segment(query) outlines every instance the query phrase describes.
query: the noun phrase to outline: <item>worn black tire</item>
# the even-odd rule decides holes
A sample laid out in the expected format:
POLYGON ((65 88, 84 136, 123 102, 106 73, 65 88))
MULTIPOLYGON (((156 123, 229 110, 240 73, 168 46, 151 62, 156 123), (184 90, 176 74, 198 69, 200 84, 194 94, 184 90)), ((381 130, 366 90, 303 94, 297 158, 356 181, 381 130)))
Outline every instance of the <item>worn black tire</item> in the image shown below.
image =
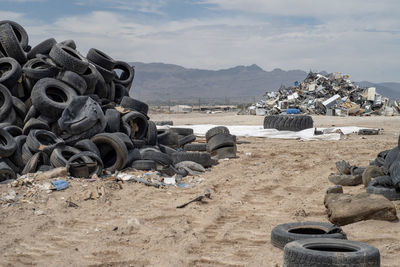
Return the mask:
POLYGON ((157 126, 161 126, 168 125, 173 126, 173 121, 154 121, 157 126))
POLYGON ((131 167, 138 170, 155 170, 157 167, 156 162, 152 160, 137 160, 133 162, 130 167, 131 167))
POLYGON ((70 39, 66 39, 68 40, 65 40, 59 43, 61 44, 71 48, 75 50, 76 50, 77 46, 74 40, 70 39))
POLYGON ((161 144, 158 145, 158 146, 161 152, 165 153, 171 156, 172 154, 177 152, 178 151, 168 146, 161 144))
POLYGON ((146 138, 146 144, 152 146, 153 146, 157 144, 157 127, 153 121, 148 121, 148 126, 146 138))
POLYGON ((128 151, 125 145, 122 140, 115 135, 110 133, 101 133, 94 136, 91 140, 98 148, 100 152, 100 157, 102 160, 104 165, 104 169, 108 171, 113 172, 117 170, 121 170, 126 165, 128 158, 128 151))
POLYGON ((66 145, 74 146, 76 143, 82 140, 91 138, 97 134, 102 133, 104 130, 104 128, 101 122, 97 122, 93 127, 86 131, 80 134, 76 135, 72 135, 62 136, 62 137, 64 140, 66 145))
POLYGON ((178 146, 179 137, 177 133, 171 132, 168 130, 158 130, 157 135, 157 140, 158 144, 161 144, 167 146, 174 147, 178 146))
POLYGON ((145 103, 138 100, 132 98, 128 96, 124 96, 121 101, 121 103, 120 103, 122 107, 137 111, 147 116, 148 112, 148 105, 145 103))
POLYGON ((215 150, 211 152, 211 156, 214 157, 216 157, 218 159, 232 158, 236 158, 237 157, 236 155, 237 149, 236 145, 232 146, 227 146, 216 149, 215 150))
POLYGON ((94 153, 90 151, 83 151, 72 156, 68 161, 66 165, 67 170, 71 175, 75 177, 79 177, 83 178, 83 176, 77 176, 74 170, 75 168, 74 164, 75 162, 79 164, 84 163, 90 163, 89 160, 93 161, 93 163, 96 163, 96 166, 91 168, 87 178, 93 177, 91 176, 95 174, 99 177, 102 173, 103 169, 104 168, 103 163, 100 157, 94 153))
POLYGON ((0 128, 0 156, 1 158, 5 158, 11 156, 15 151, 17 147, 17 145, 12 135, 3 128, 0 128))
POLYGON ((107 84, 114 80, 115 73, 113 71, 106 69, 101 66, 97 64, 92 61, 89 62, 94 65, 99 73, 100 73, 104 80, 107 84))
POLYGON ((8 116, 13 104, 12 101, 12 97, 9 91, 5 86, 0 84, 0 121, 1 121, 5 120, 8 116))
POLYGON ((105 131, 110 133, 117 132, 120 130, 120 112, 114 109, 107 109, 105 113, 105 118, 107 123, 105 131))
POLYGON ((27 60, 26 54, 25 53, 20 43, 19 42, 17 37, 11 25, 7 23, 0 25, 0 44, 2 47, 7 56, 13 58, 21 64, 24 64, 27 60))
POLYGON ((56 79, 52 78, 45 78, 38 81, 35 85, 32 90, 32 103, 35 108, 42 114, 50 118, 57 118, 61 115, 64 110, 71 102, 73 97, 78 95, 77 94, 74 89, 73 89, 64 83, 56 79))
POLYGON ((63 145, 60 146, 56 147, 52 152, 50 156, 50 161, 53 167, 64 167, 66 166, 69 159, 73 156, 82 152, 78 149, 74 147, 63 145))
POLYGON ((33 155, 33 154, 30 150, 26 142, 25 140, 25 142, 22 146, 22 151, 21 149, 22 155, 22 159, 25 166, 26 164, 33 155))
MULTIPOLYGON (((380 177, 375 177, 368 185, 366 189, 366 192, 372 194, 378 194, 382 195, 391 201, 393 201, 400 200, 400 191, 398 191, 394 188, 393 184, 386 186, 379 185, 379 180, 383 178, 383 176, 378 176, 380 177)), ((386 179, 391 182, 391 181, 390 177, 385 176, 389 179, 386 179)))
POLYGON ((130 137, 125 134, 121 132, 114 132, 116 133, 111 133, 113 134, 119 138, 125 145, 128 150, 134 149, 134 144, 133 144, 131 139, 130 138, 130 137))
POLYGON ((187 143, 189 144, 185 144, 183 148, 186 151, 199 151, 199 152, 203 151, 207 151, 207 144, 205 143, 187 143))
POLYGON ((210 138, 207 143, 209 151, 213 152, 215 150, 219 148, 226 147, 231 147, 236 145, 236 136, 229 134, 217 134, 210 138))
POLYGON ((37 172, 40 166, 45 165, 50 165, 50 163, 49 158, 47 154, 43 152, 37 152, 29 159, 21 173, 23 175, 29 173, 33 173, 37 172))
POLYGON ((139 149, 135 148, 134 149, 128 150, 128 160, 126 166, 130 166, 134 161, 138 160, 142 160, 142 157, 139 149))
POLYGON ((3 120, 0 122, 3 123, 15 124, 17 117, 16 113, 14 108, 12 107, 9 112, 8 116, 3 120))
POLYGON ((124 87, 129 88, 130 88, 134 79, 135 73, 135 69, 126 62, 120 61, 116 61, 116 63, 113 69, 115 70, 116 69, 121 71, 121 74, 118 76, 117 74, 114 78, 114 82, 117 83, 122 84, 124 87))
POLYGON ((23 129, 22 130, 22 134, 27 135, 28 135, 31 130, 35 129, 39 129, 51 131, 49 125, 45 122, 41 120, 35 118, 31 118, 31 119, 27 121, 23 129))
POLYGON ((127 129, 131 138, 133 137, 136 139, 144 139, 147 133, 148 124, 148 120, 146 116, 143 114, 139 112, 135 111, 132 111, 122 116, 122 121, 125 125, 125 129, 127 124, 129 128, 127 129), (134 123, 136 124, 138 128, 137 132, 133 135, 129 130, 130 130, 130 122, 134 123))
POLYGON ((347 239, 346 235, 339 226, 330 223, 320 222, 301 222, 287 223, 279 225, 273 228, 271 232, 271 243, 275 246, 282 249, 288 243, 296 240, 314 238, 324 238, 343 239, 347 239))
POLYGON ((16 175, 15 171, 10 167, 4 159, 0 159, 0 182, 4 182, 2 181, 13 179, 13 180, 17 178, 16 175))
POLYGON ((28 59, 32 59, 35 58, 37 54, 39 54, 48 55, 53 46, 57 43, 55 39, 54 38, 50 38, 43 41, 35 46, 27 53, 27 57, 28 59))
POLYGON ((397 145, 387 153, 384 159, 383 171, 386 173, 388 172, 392 164, 399 159, 400 155, 400 150, 397 145))
POLYGON ((15 87, 22 74, 22 70, 20 65, 14 58, 8 57, 2 57, 4 58, 0 58, 0 84, 2 84, 8 88, 10 89, 15 87))
POLYGON ((87 85, 85 79, 78 74, 74 72, 66 70, 61 72, 57 75, 57 79, 65 83, 75 90, 79 95, 84 95, 87 89, 87 85))
POLYGON ((310 128, 313 128, 313 121, 311 116, 305 115, 269 115, 271 116, 266 116, 264 119, 264 129, 268 129, 273 128, 273 129, 291 131, 299 131, 310 128))
POLYGON ((34 152, 35 153, 41 151, 45 153, 50 155, 50 154, 56 146, 64 144, 64 140, 58 137, 53 133, 49 131, 45 130, 40 130, 34 129, 29 132, 29 133, 27 137, 26 143, 28 146, 30 151, 34 152))
POLYGON ((196 136, 192 134, 190 135, 189 135, 182 137, 178 139, 178 145, 179 147, 183 147, 185 145, 195 141, 196 140, 196 136))
POLYGON ((210 153, 206 152, 176 152, 171 155, 174 164, 184 161, 192 161, 200 164, 204 167, 210 167, 212 164, 211 157, 210 153))
POLYGON ((85 139, 77 142, 74 146, 76 148, 82 151, 82 152, 87 151, 88 151, 92 152, 98 156, 100 156, 100 152, 95 144, 89 139, 85 139))
POLYGON ((347 240, 324 238, 312 238, 308 239, 298 240, 287 244, 284 249, 284 267, 323 267, 327 266, 354 267, 380 267, 380 254, 378 249, 365 243, 347 240))
POLYGON ((93 64, 89 63, 88 67, 84 74, 82 74, 82 77, 85 81, 87 85, 86 95, 93 94, 94 94, 96 87, 96 85, 98 81, 100 76, 101 76, 99 72, 98 72, 96 68, 93 64))
POLYGON ((121 84, 116 83, 115 86, 115 96, 114 101, 115 103, 120 104, 124 96, 129 96, 129 89, 124 86, 121 84))
POLYGON ((15 110, 17 114, 20 118, 25 118, 25 117, 27 113, 27 109, 25 103, 18 98, 16 97, 12 97, 12 103, 15 110))
POLYGON ((173 162, 171 156, 170 156, 167 154, 163 153, 160 151, 154 151, 148 150, 141 153, 142 159, 148 160, 152 160, 162 165, 167 166, 171 165, 173 162))
POLYGON ((93 48, 90 48, 88 52, 86 58, 90 61, 91 61, 100 66, 106 69, 111 71, 115 66, 116 64, 115 60, 103 52, 97 49, 93 48))
POLYGON ((218 126, 213 128, 212 128, 207 131, 205 135, 207 143, 213 136, 214 136, 218 134, 224 134, 222 133, 229 134, 230 134, 229 129, 227 127, 223 126, 218 126))
POLYGON ((85 73, 87 69, 89 64, 87 60, 75 50, 70 47, 63 45, 59 43, 60 44, 55 44, 52 48, 49 53, 49 55, 55 62, 57 64, 67 70, 69 70, 75 72, 79 74, 83 74, 85 73))
POLYGON ((16 143, 16 148, 15 152, 8 158, 21 170, 18 171, 22 170, 25 165, 25 164, 22 158, 22 146, 25 144, 27 136, 23 135, 19 135, 21 136, 14 137, 14 139, 16 143))
POLYGON ((2 20, 1 22, 0 20, 0 25, 8 23, 12 28, 22 49, 26 51, 29 46, 28 44, 29 42, 29 38, 27 33, 25 29, 19 24, 13 21, 7 20, 2 20))
POLYGON ((176 134, 186 136, 190 135, 193 135, 194 133, 193 129, 191 128, 174 127, 172 127, 168 129, 172 132, 178 133, 176 134))
POLYGON ((12 137, 14 137, 22 135, 22 129, 19 127, 15 125, 7 125, 9 126, 5 126, 3 129, 7 131, 12 137))

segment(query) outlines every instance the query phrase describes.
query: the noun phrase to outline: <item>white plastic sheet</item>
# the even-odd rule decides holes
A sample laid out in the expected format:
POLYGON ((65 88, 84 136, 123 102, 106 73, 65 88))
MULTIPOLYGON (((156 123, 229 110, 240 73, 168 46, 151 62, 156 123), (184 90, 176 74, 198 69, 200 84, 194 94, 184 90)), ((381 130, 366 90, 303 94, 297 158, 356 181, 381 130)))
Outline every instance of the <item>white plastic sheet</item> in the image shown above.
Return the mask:
MULTIPOLYGON (((265 129, 261 126, 256 126, 230 125, 225 127, 229 128, 230 133, 237 136, 250 137, 261 137, 268 138, 289 139, 312 140, 340 140, 341 134, 346 134, 357 133, 359 129, 366 129, 354 126, 348 127, 324 128, 318 128, 319 131, 323 131, 324 134, 320 135, 314 135, 314 128, 306 129, 298 132, 288 131, 279 131, 275 129, 265 129)), ((173 127, 178 127, 191 128, 194 130, 194 134, 198 136, 204 136, 207 131, 212 128, 220 125, 204 124, 202 125, 190 125, 170 126, 173 127)), ((160 129, 164 128, 168 128, 168 126, 157 127, 160 129)))

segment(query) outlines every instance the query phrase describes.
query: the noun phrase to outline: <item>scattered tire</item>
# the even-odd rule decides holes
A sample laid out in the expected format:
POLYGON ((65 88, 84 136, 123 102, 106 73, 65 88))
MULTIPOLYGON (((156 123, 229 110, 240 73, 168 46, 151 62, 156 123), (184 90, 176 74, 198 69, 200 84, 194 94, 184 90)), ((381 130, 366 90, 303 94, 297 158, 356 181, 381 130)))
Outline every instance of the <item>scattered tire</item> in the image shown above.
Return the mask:
POLYGON ((24 128, 23 127, 22 132, 24 135, 28 135, 31 130, 35 129, 39 129, 51 131, 49 125, 45 122, 41 120, 34 118, 32 118, 26 122, 24 128))
POLYGON ((29 39, 28 35, 26 31, 21 25, 16 22, 8 20, 2 20, 1 22, 0 20, 0 25, 8 23, 11 27, 15 34, 20 45, 23 50, 26 50, 28 47, 29 39))
POLYGON ((148 109, 148 105, 145 103, 127 96, 124 96, 121 101, 121 103, 120 103, 122 107, 130 109, 135 110, 143 114, 147 117, 148 109))
POLYGON ((20 78, 22 74, 22 70, 20 65, 14 58, 8 57, 3 57, 5 58, 0 58, 0 84, 2 84, 8 88, 14 88, 20 78))
POLYGON ((171 155, 174 164, 184 161, 192 161, 200 164, 204 167, 209 167, 212 165, 211 161, 211 157, 209 153, 207 152, 176 152, 172 154, 171 155))
POLYGON ((131 166, 131 165, 134 161, 141 160, 142 160, 142 157, 139 149, 135 148, 134 149, 128 150, 128 160, 126 166, 131 166))
POLYGON ((135 69, 127 63, 122 61, 116 61, 115 66, 112 68, 115 70, 119 70, 120 74, 115 77, 114 78, 115 83, 117 83, 121 84, 126 87, 129 88, 131 87, 135 74, 135 69))
POLYGON ((89 64, 87 60, 87 59, 80 55, 77 51, 72 48, 67 46, 60 43, 53 46, 49 53, 49 55, 56 63, 57 64, 67 70, 69 70, 75 72, 79 74, 83 74, 85 73, 87 69, 89 64))
POLYGON ((182 128, 176 127, 172 127, 168 129, 170 130, 169 131, 177 133, 179 135, 186 136, 191 135, 195 134, 194 133, 193 129, 189 128, 182 128))
POLYGON ((213 128, 212 128, 207 131, 205 137, 207 142, 214 136, 218 134, 230 134, 229 129, 227 127, 223 126, 218 126, 213 128))
POLYGON ((0 121, 2 121, 6 119, 9 115, 9 113, 12 107, 12 97, 9 91, 4 85, 0 84, 0 121))
POLYGON ((100 152, 95 144, 89 139, 85 139, 77 142, 74 146, 76 148, 82 151, 83 152, 88 151, 92 152, 98 156, 100 156, 100 152))
POLYGON ((71 71, 62 71, 57 75, 57 79, 64 82, 65 83, 75 90, 79 95, 84 95, 87 89, 87 85, 85 79, 76 73, 71 71))
POLYGON ((112 133, 114 132, 118 132, 120 128, 120 112, 114 109, 107 109, 105 113, 105 118, 107 123, 105 131, 112 133))
POLYGON ((148 127, 146 137, 146 141, 147 145, 153 146, 157 144, 157 128, 156 124, 152 121, 148 121, 148 127))
POLYGON ((27 58, 25 52, 24 52, 22 47, 18 40, 12 27, 9 23, 5 23, 0 25, 0 44, 6 54, 6 56, 14 58, 17 61, 21 64, 24 64, 27 60, 27 58))
POLYGON ((156 162, 152 160, 135 160, 131 165, 132 168, 139 170, 155 170, 157 166, 156 167, 156 162))
POLYGON ((147 160, 152 160, 162 165, 167 166, 172 164, 173 162, 171 158, 168 154, 163 153, 159 151, 143 151, 145 152, 141 153, 142 159, 147 160))
POLYGON ((2 181, 13 179, 13 180, 16 179, 16 174, 12 168, 8 165, 4 159, 0 159, 0 182, 4 182, 2 181))
POLYGON ((237 157, 236 155, 237 149, 236 145, 233 146, 223 147, 216 149, 215 150, 211 152, 211 156, 215 157, 218 159, 232 158, 236 158, 237 157))
POLYGON ((184 148, 185 151, 207 151, 207 144, 203 143, 187 143, 189 144, 185 144, 183 148, 184 148))
POLYGON ((78 94, 70 87, 64 83, 58 80, 51 78, 45 78, 38 81, 35 85, 32 90, 32 103, 34 107, 44 115, 51 118, 58 118, 71 102, 73 97, 78 94))
POLYGON ((100 157, 94 153, 90 151, 86 151, 75 154, 68 161, 66 165, 67 171, 74 177, 87 178, 91 178, 95 173, 98 177, 102 174, 103 168, 103 163, 100 157))
POLYGON ((400 200, 400 191, 397 191, 394 186, 393 186, 391 177, 387 176, 379 176, 372 180, 368 185, 366 189, 366 192, 372 194, 378 194, 382 195, 388 199, 392 201, 400 200))
POLYGON ((62 146, 55 147, 50 156, 50 161, 53 167, 64 167, 66 166, 69 159, 75 155, 81 153, 81 150, 78 149, 74 147, 62 145, 62 146))
POLYGON ((36 130, 36 129, 30 131, 27 137, 26 143, 29 148, 29 150, 35 153, 41 151, 50 154, 57 145, 61 145, 64 144, 64 141, 53 133, 49 131, 45 130, 36 130))
POLYGON ((117 170, 121 170, 126 164, 128 159, 128 152, 126 147, 124 143, 116 135, 109 133, 101 133, 94 136, 91 140, 98 148, 100 152, 100 157, 102 160, 104 165, 104 169, 107 171, 113 172, 117 170))
POLYGON ((320 222, 296 222, 292 223, 287 223, 279 225, 273 228, 271 232, 271 243, 275 246, 282 249, 288 243, 296 240, 314 238, 324 238, 343 239, 347 239, 347 237, 340 227, 330 223, 320 222))
POLYGON ((182 137, 178 139, 178 145, 179 147, 183 147, 185 145, 195 141, 196 140, 196 136, 192 134, 190 135, 189 135, 182 137))
POLYGON ((136 138, 137 139, 144 139, 147 133, 148 121, 144 114, 134 111, 132 111, 122 116, 122 121, 127 125, 129 134, 131 138, 132 139, 136 138))
POLYGON ((47 39, 38 44, 30 50, 27 54, 28 59, 32 59, 36 57, 37 53, 38 54, 48 55, 53 46, 57 43, 55 39, 54 38, 50 38, 48 39, 47 39))
POLYGON ((90 48, 88 52, 86 58, 90 61, 106 69, 111 71, 115 67, 116 63, 114 59, 113 59, 109 56, 103 52, 97 49, 93 48, 90 48))
POLYGON ((23 135, 20 135, 14 138, 14 139, 16 143, 16 149, 12 155, 8 158, 21 170, 18 171, 21 171, 25 165, 25 164, 22 158, 22 148, 26 141, 27 136, 23 135))
POLYGON ((236 145, 236 136, 229 134, 217 134, 210 138, 207 143, 209 150, 209 151, 213 152, 215 150, 219 148, 226 147, 231 147, 236 145))
POLYGON ((37 152, 29 159, 24 168, 22 172, 21 172, 23 175, 29 173, 33 173, 37 172, 40 166, 45 165, 50 165, 49 158, 47 154, 43 152, 37 152))
POLYGON ((310 128, 313 128, 313 121, 311 116, 305 115, 273 115, 269 116, 264 117, 264 129, 269 129, 271 128, 276 129, 280 131, 282 130, 291 131, 299 131, 310 128))
POLYGON ((12 155, 15 151, 17 147, 17 145, 12 135, 3 128, 0 128, 0 157, 2 158, 6 158, 12 155))
POLYGON ((171 132, 168 130, 161 130, 157 132, 157 139, 158 143, 167 146, 174 147, 178 146, 179 139, 177 133, 171 132))
POLYGON ((380 254, 378 249, 374 247, 364 243, 347 240, 324 238, 312 238, 308 239, 298 240, 287 244, 284 249, 284 261, 283 266, 290 267, 298 266, 311 267, 339 266, 348 267, 363 267, 367 266, 372 267, 380 267, 380 254))

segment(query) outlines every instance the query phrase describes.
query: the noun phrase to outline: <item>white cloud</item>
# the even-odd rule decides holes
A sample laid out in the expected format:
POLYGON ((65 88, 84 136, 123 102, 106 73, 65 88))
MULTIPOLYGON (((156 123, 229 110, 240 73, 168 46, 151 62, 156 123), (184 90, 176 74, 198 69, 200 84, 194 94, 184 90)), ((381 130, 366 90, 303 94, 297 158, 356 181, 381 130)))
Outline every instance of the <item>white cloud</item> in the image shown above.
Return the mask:
MULTIPOLYGON (((267 70, 276 68, 291 69, 338 71, 350 74, 354 80, 367 80, 375 82, 392 81, 400 81, 397 72, 400 67, 400 57, 398 51, 400 22, 396 16, 389 15, 395 12, 382 3, 376 3, 376 10, 383 13, 373 12, 372 1, 356 1, 346 4, 340 1, 328 5, 323 1, 316 6, 306 1, 271 1, 207 0, 222 9, 238 9, 243 8, 251 12, 271 14, 272 19, 240 13, 236 15, 169 21, 143 21, 133 16, 125 16, 120 13, 99 11, 77 16, 61 17, 51 24, 23 19, 33 45, 48 37, 54 37, 59 41, 67 39, 74 39, 83 55, 90 47, 95 47, 118 59, 127 61, 160 62, 179 64, 186 67, 219 69, 231 67, 242 64, 247 65, 255 63, 267 70), (287 23, 278 23, 273 17, 286 16, 315 16, 320 22, 314 25, 287 23), (336 16, 332 15, 341 11, 345 12, 336 16), (326 20, 323 12, 330 15, 326 20), (358 6, 354 3, 359 3, 359 10, 353 10, 358 6)), ((388 3, 393 1, 382 1, 388 3)))

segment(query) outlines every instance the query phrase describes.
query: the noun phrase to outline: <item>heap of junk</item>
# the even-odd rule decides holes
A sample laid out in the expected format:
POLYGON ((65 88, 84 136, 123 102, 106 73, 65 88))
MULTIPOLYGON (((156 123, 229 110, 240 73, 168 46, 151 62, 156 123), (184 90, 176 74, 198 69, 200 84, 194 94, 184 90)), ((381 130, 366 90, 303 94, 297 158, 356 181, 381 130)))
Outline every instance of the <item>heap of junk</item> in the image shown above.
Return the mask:
POLYGON ((384 115, 389 116, 398 115, 400 111, 399 101, 392 100, 377 93, 375 87, 362 88, 349 79, 349 75, 343 75, 338 72, 325 75, 310 71, 303 82, 295 82, 293 86, 286 87, 282 85, 277 91, 267 92, 263 95, 264 99, 253 105, 248 108, 248 113, 255 115, 273 115, 285 113, 288 114, 309 114, 337 116, 355 116, 384 115))

